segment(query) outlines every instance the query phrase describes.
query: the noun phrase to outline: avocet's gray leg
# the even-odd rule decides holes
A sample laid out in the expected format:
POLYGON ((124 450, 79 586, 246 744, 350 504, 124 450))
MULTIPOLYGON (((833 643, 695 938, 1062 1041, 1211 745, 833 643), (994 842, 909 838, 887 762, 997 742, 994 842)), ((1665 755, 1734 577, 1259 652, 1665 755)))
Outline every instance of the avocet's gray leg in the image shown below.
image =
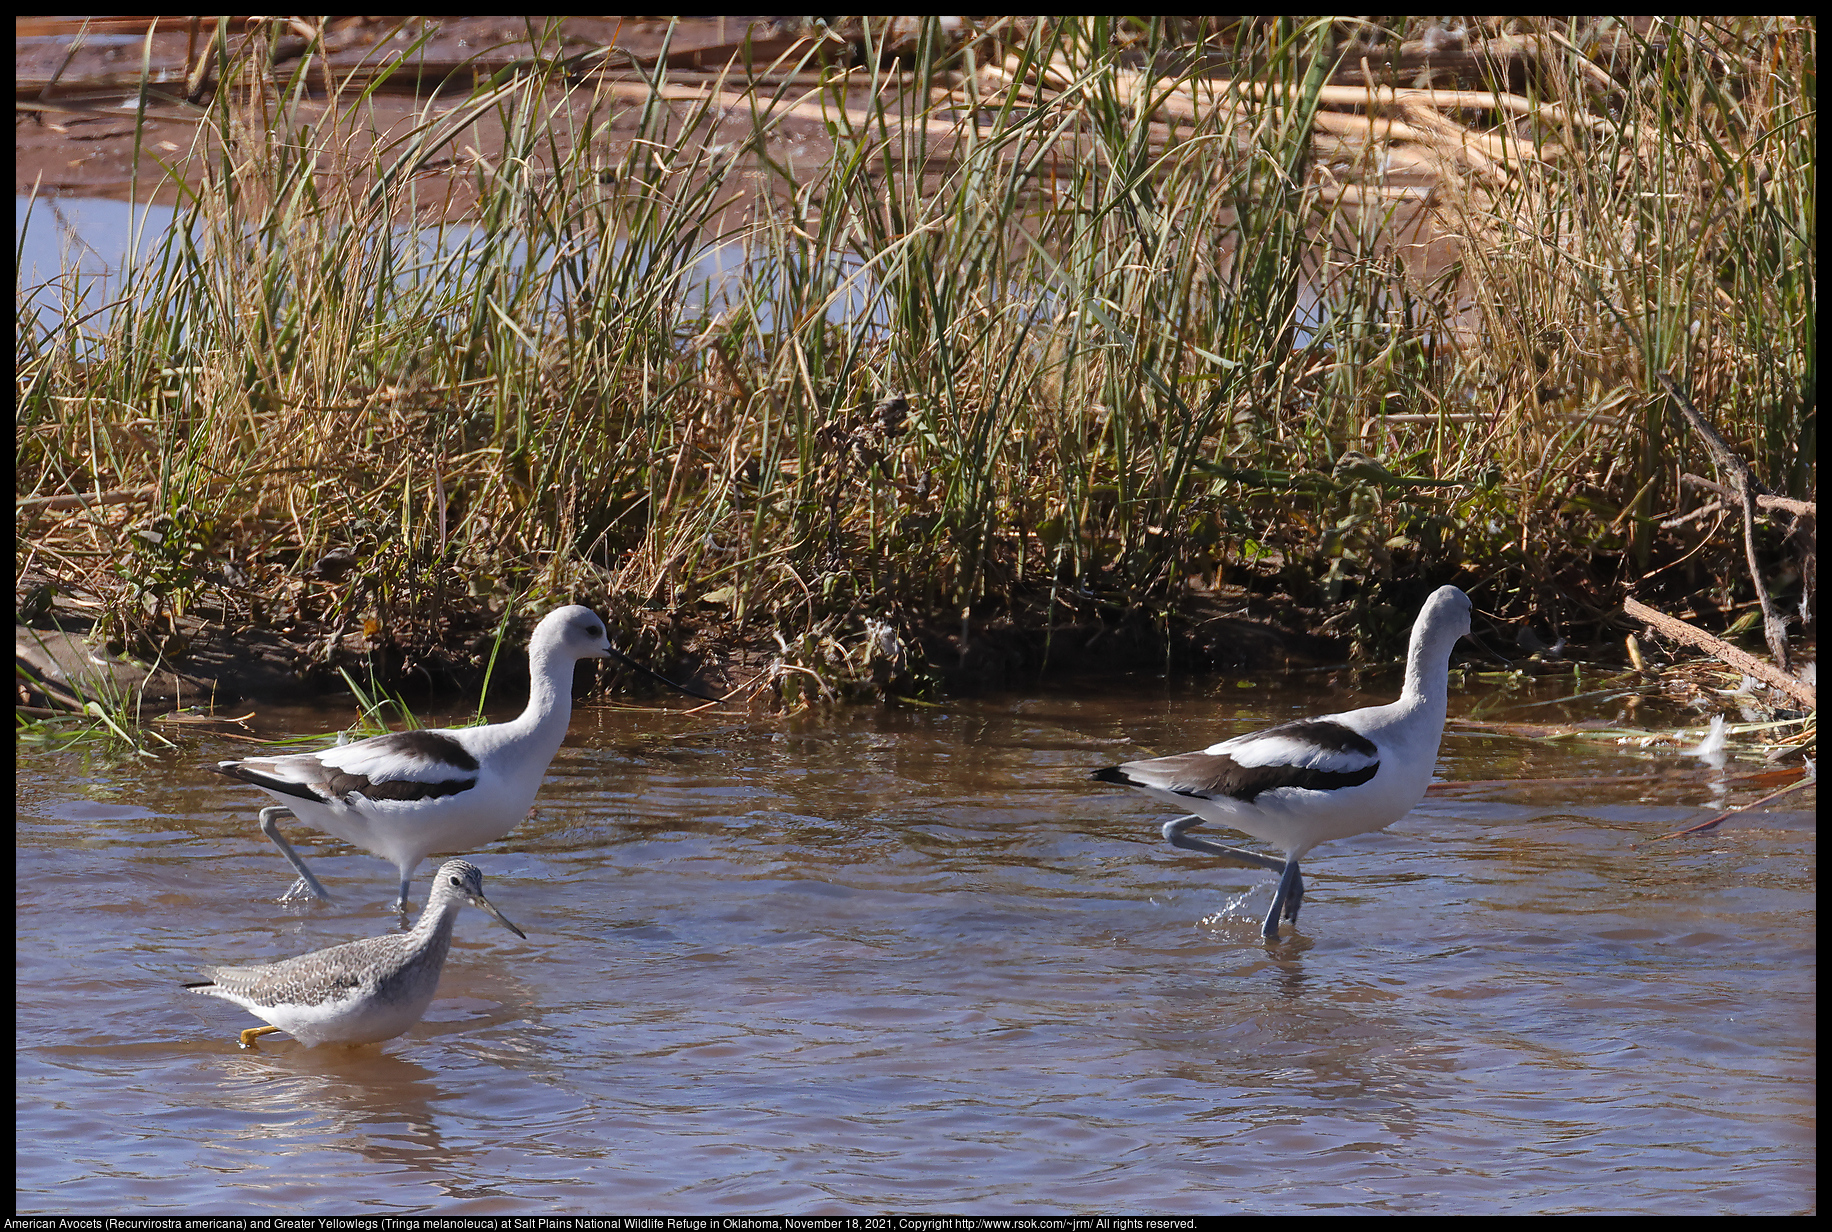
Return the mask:
POLYGON ((1285 911, 1286 917, 1295 921, 1296 915, 1296 903, 1301 897, 1301 880, 1298 863, 1294 860, 1286 863, 1273 902, 1263 924, 1262 933, 1266 938, 1277 938, 1281 913, 1285 911))
POLYGON ((1191 815, 1163 824, 1162 833, 1173 846, 1217 856, 1231 861, 1240 867, 1261 868, 1284 873, 1288 862, 1187 835, 1185 831, 1204 820, 1198 816, 1191 815))
POLYGON ((290 810, 282 806, 271 806, 262 809, 259 815, 261 831, 268 836, 299 875, 299 879, 279 901, 287 901, 307 892, 325 902, 334 901, 277 829, 277 818, 293 815, 290 810))
POLYGON ((400 881, 398 899, 394 905, 404 919, 409 909, 408 894, 411 877, 410 873, 402 876, 400 881))
POLYGON ((1273 858, 1188 835, 1185 831, 1204 820, 1198 816, 1190 815, 1165 824, 1162 828, 1165 837, 1174 846, 1219 857, 1241 867, 1262 868, 1281 873, 1281 877, 1272 907, 1261 932, 1268 937, 1277 937, 1280 917, 1295 923, 1303 895, 1303 883, 1297 863, 1273 858))
POLYGON ((1304 892, 1304 888, 1301 875, 1297 870, 1297 866, 1294 862, 1291 867, 1292 871, 1292 886, 1287 896, 1283 915, 1284 919, 1291 922, 1295 925, 1304 892))

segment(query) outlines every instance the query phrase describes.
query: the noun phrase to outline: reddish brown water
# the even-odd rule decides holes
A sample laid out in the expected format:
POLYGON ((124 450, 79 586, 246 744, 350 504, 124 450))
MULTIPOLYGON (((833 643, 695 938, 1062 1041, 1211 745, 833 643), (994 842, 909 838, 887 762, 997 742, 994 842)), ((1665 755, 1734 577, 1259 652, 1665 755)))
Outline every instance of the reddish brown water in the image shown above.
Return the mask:
MULTIPOLYGON (((1524 785, 1430 799, 1392 828, 1313 851, 1300 929, 1270 947, 1257 935, 1273 875, 1220 867, 1164 844, 1150 800, 1086 781, 1086 771, 1133 755, 1182 750, 1270 721, 1386 697, 1140 681, 910 713, 856 709, 809 721, 581 711, 530 821, 473 857, 525 941, 466 911, 434 1008, 410 1034, 368 1052, 305 1049, 279 1036, 242 1053, 234 1033, 255 1019, 177 987, 204 963, 269 960, 389 929, 393 873, 379 858, 296 832, 339 906, 275 905, 291 874, 253 824, 263 798, 201 768, 248 747, 205 738, 152 765, 90 752, 20 754, 17 857, 17 1201, 19 1211, 371 1214, 1054 1212, 1807 1212, 1815 1207, 1815 854, 1811 794, 1707 836, 1633 846, 1710 813, 1716 790, 1700 776, 1656 786, 1610 781, 1685 759, 1606 745, 1449 734, 1439 768, 1449 780, 1595 778, 1586 788, 1524 785)), ((296 731, 341 726, 341 713, 284 716, 296 731)))

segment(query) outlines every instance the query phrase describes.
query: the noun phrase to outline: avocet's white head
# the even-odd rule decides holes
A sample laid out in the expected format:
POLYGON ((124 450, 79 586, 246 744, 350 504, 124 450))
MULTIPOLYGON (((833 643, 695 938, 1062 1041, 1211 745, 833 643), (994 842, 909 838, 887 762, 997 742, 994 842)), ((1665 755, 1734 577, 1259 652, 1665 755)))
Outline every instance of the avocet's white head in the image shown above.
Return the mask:
POLYGON ((541 666, 547 667, 547 675, 558 676, 560 665, 588 658, 607 658, 616 660, 644 677, 691 696, 715 702, 720 699, 682 685, 657 673, 613 647, 609 641, 605 623, 586 606, 570 605, 551 612, 537 625, 529 645, 531 668, 539 678, 541 666))
POLYGON ((614 652, 609 641, 605 623, 589 608, 579 605, 569 605, 557 609, 543 618, 537 626, 530 641, 529 652, 532 659, 545 660, 552 658, 571 660, 612 657, 614 652))
POLYGON ((1447 647, 1471 632, 1473 605, 1467 594, 1455 586, 1446 585, 1433 592, 1421 609, 1414 626, 1413 641, 1442 642, 1447 647))

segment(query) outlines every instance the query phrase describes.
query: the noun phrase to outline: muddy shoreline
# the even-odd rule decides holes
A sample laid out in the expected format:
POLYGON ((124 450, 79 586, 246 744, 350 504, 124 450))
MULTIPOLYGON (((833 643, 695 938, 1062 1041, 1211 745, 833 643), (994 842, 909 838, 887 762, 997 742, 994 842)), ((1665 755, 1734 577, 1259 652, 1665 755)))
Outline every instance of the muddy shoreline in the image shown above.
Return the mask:
MULTIPOLYGON (((368 635, 317 625, 232 629, 196 616, 180 617, 163 658, 134 656, 126 646, 97 637, 94 618, 67 600, 55 600, 51 610, 15 627, 21 705, 70 709, 95 696, 131 698, 136 706, 176 709, 244 704, 304 704, 349 693, 344 675, 415 701, 478 701, 487 675, 493 704, 526 695, 525 628, 515 628, 490 668, 497 617, 485 612, 453 619, 452 636, 442 642, 368 635)), ((1024 687, 1044 676, 1296 668, 1345 662, 1349 640, 1317 636, 1267 620, 1227 614, 1216 603, 1208 614, 1184 613, 1166 630, 1143 619, 1022 624, 1006 616, 900 628, 901 663, 859 657, 858 670, 825 672, 833 701, 955 696, 1024 687)), ((784 651, 716 619, 666 616, 615 642, 660 675, 743 704, 783 704, 772 675, 784 651)), ((609 665, 581 664, 582 696, 674 696, 664 688, 609 665)))

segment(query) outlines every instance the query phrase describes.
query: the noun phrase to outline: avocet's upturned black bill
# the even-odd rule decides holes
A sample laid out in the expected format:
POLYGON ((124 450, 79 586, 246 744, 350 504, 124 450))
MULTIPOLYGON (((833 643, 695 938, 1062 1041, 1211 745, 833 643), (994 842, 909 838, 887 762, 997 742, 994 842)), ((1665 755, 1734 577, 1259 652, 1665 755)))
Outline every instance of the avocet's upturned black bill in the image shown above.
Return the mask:
POLYGON ((1412 810, 1432 778, 1446 717, 1449 658, 1455 641, 1471 632, 1472 601, 1459 588, 1444 585, 1428 598, 1412 629, 1402 696, 1391 704, 1295 721, 1225 740, 1200 751, 1126 763, 1092 772, 1092 779, 1133 787, 1190 814, 1163 825, 1163 834, 1175 846, 1282 873, 1262 933, 1276 938, 1281 918, 1295 922, 1303 896, 1299 859, 1320 843, 1383 828, 1412 810), (1283 861, 1187 835, 1186 831, 1208 820, 1259 838, 1285 853, 1283 861))

